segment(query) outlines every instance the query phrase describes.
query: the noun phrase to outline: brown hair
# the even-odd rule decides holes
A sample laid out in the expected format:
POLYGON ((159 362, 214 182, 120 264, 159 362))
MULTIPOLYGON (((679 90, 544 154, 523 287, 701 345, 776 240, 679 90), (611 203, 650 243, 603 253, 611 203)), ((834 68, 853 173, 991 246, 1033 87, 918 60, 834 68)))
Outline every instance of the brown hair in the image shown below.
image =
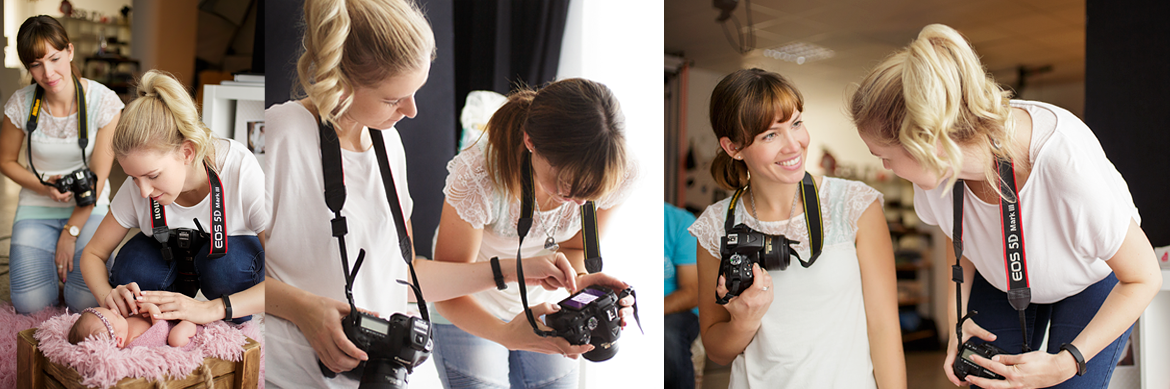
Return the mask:
MULTIPOLYGON (((756 136, 765 131, 778 119, 782 122, 786 122, 798 111, 803 111, 803 96, 789 80, 779 74, 755 68, 736 71, 720 81, 712 92, 709 115, 712 129, 718 139, 726 137, 741 149, 750 146, 756 136)), ((733 159, 720 148, 711 165, 711 172, 716 182, 725 189, 734 190, 748 185, 748 170, 745 161, 733 159)))
POLYGON ((580 78, 572 78, 551 83, 537 91, 522 88, 510 94, 507 102, 492 115, 484 129, 489 139, 486 151, 487 169, 494 185, 517 199, 520 197, 525 149, 522 135, 527 134, 536 152, 546 159, 554 169, 558 169, 557 182, 567 184, 569 192, 567 197, 596 200, 614 190, 624 177, 627 162, 625 149, 624 118, 616 99, 605 85, 580 78))
MULTIPOLYGON (((1010 92, 1001 88, 984 68, 975 52, 965 38, 952 28, 941 24, 933 24, 925 27, 911 44, 886 58, 864 79, 852 96, 849 106, 849 112, 858 132, 886 145, 899 145, 926 170, 943 176, 948 168, 958 172, 962 166, 962 146, 974 146, 986 153, 988 160, 984 174, 990 186, 999 194, 999 176, 993 158, 1008 158, 1018 161, 1028 153, 1013 146, 1014 129, 1011 125, 1009 98, 1010 92), (994 147, 998 143, 1005 147, 994 147)), ((949 189, 957 179, 957 174, 952 174, 945 185, 949 189)))
POLYGON ((68 342, 75 345, 83 341, 92 336, 104 334, 109 333, 96 315, 92 312, 84 311, 78 318, 71 327, 67 337, 68 342), (91 328, 87 333, 85 330, 86 328, 91 328), (102 324, 100 328, 96 325, 102 324))
MULTIPOLYGON (((61 52, 69 48, 70 42, 66 31, 60 23, 52 17, 45 15, 38 15, 26 19, 19 28, 16 41, 18 57, 27 70, 32 62, 39 60, 46 55, 45 43, 61 52)), ((72 74, 80 79, 80 72, 76 65, 71 63, 72 74)))
POLYGON ((412 0, 306 0, 304 4, 305 30, 303 38, 304 51, 297 63, 300 88, 315 106, 320 118, 331 123, 352 105, 354 87, 371 86, 390 77, 425 68, 436 55, 434 35, 429 23, 412 0))

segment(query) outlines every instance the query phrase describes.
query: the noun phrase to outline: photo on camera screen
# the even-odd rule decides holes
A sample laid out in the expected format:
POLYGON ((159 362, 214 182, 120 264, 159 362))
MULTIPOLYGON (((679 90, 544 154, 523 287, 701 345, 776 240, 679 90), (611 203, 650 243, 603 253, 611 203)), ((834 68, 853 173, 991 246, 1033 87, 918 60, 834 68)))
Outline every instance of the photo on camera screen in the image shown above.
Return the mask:
POLYGON ((594 301, 598 298, 605 295, 605 292, 591 288, 587 288, 579 293, 564 301, 564 305, 575 310, 581 310, 588 304, 594 301))

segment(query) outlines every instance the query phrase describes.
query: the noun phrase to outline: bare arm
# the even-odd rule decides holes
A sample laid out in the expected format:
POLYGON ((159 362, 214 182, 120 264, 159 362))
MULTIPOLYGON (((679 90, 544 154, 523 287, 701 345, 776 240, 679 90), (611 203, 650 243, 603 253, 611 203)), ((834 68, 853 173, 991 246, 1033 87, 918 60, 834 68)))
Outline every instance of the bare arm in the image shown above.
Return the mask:
POLYGON ((761 324, 761 320, 771 303, 774 291, 762 289, 772 285, 770 276, 757 265, 753 265, 754 284, 739 296, 735 297, 726 305, 718 305, 715 300, 716 293, 727 293, 723 286, 717 283, 720 260, 712 256, 700 244, 697 249, 698 281, 699 290, 700 330, 704 345, 711 360, 723 365, 730 364, 737 355, 741 354, 754 337, 761 324))
POLYGON ((859 219, 856 243, 859 262, 871 358, 874 368, 874 373, 879 388, 906 388, 907 384, 905 361, 903 352, 898 314, 896 279, 892 246, 887 225, 879 202, 875 201, 864 212, 859 219))
POLYGON ((113 309, 109 306, 111 302, 115 303, 118 310, 124 315, 128 312, 136 311, 136 304, 133 304, 134 296, 120 296, 110 301, 106 301, 113 289, 109 284, 109 276, 106 265, 110 255, 126 236, 128 229, 122 226, 117 222, 112 213, 108 213, 102 221, 94 235, 82 252, 80 263, 82 273, 85 283, 98 302, 103 306, 113 309))
POLYGON ((676 278, 678 285, 676 290, 665 297, 664 302, 665 314, 671 314, 688 310, 697 306, 698 302, 698 271, 696 265, 684 265, 680 266, 676 266, 676 278))

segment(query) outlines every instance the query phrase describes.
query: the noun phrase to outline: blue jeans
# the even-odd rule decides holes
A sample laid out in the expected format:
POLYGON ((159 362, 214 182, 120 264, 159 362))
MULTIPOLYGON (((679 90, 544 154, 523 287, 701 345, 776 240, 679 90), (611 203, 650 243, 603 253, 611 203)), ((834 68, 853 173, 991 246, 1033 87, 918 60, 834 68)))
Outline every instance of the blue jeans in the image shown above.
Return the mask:
MULTIPOLYGON (((68 219, 24 219, 14 223, 10 251, 10 288, 12 302, 17 312, 24 314, 30 314, 57 304, 59 300, 58 284, 59 280, 55 260, 57 242, 68 219)), ((84 282, 80 267, 80 257, 84 247, 93 236, 104 215, 91 215, 82 228, 77 240, 73 257, 73 270, 67 274, 64 289, 64 299, 67 306, 72 312, 79 312, 85 308, 96 307, 98 303, 84 282)))
MULTIPOLYGON (((1047 352, 1053 354, 1059 353, 1061 344, 1072 342, 1094 317, 1106 298, 1118 281, 1113 273, 1104 279, 1090 286, 1080 293, 1051 304, 1030 304, 1025 311, 1029 344, 1032 350, 1039 350, 1047 328, 1052 330, 1048 335, 1047 352)), ((1017 354, 1023 349, 1018 312, 1010 306, 1005 293, 992 286, 977 272, 971 290, 968 308, 979 312, 972 319, 983 328, 997 335, 997 340, 991 343, 1012 354, 1017 354)), ((1076 376, 1052 388, 1072 389, 1091 388, 1107 388, 1113 371, 1124 352, 1123 348, 1132 330, 1132 325, 1125 332, 1087 362, 1087 371, 1084 376, 1076 376)))
POLYGON ((692 361, 691 346, 699 334, 699 326, 697 317, 690 309, 682 312, 666 315, 664 322, 665 326, 664 347, 665 360, 664 373, 664 388, 694 389, 695 385, 694 376, 694 365, 692 361))
MULTIPOLYGON (((264 252, 257 236, 228 236, 227 243, 229 250, 225 256, 210 260, 206 258, 208 250, 206 243, 194 258, 195 269, 203 295, 211 299, 245 290, 264 280, 264 252)), ((139 233, 123 245, 112 266, 109 280, 112 287, 136 281, 141 290, 156 290, 175 291, 174 286, 178 276, 178 253, 175 260, 168 263, 161 255, 161 245, 153 238, 139 233)), ((251 315, 231 320, 237 324, 251 320, 251 315)))
POLYGON ((480 338, 466 332, 451 324, 433 324, 435 343, 433 358, 442 383, 446 389, 467 388, 551 388, 576 389, 578 385, 578 362, 558 354, 551 355, 525 351, 511 351, 496 342, 480 338))

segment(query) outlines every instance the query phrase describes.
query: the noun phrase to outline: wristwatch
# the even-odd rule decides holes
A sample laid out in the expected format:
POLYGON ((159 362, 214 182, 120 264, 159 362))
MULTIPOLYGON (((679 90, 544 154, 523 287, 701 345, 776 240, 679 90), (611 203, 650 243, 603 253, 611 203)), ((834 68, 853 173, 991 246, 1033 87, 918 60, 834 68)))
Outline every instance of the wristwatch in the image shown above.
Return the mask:
POLYGON ((79 236, 80 232, 80 228, 76 226, 67 224, 63 226, 64 230, 68 232, 68 234, 75 238, 79 236))

